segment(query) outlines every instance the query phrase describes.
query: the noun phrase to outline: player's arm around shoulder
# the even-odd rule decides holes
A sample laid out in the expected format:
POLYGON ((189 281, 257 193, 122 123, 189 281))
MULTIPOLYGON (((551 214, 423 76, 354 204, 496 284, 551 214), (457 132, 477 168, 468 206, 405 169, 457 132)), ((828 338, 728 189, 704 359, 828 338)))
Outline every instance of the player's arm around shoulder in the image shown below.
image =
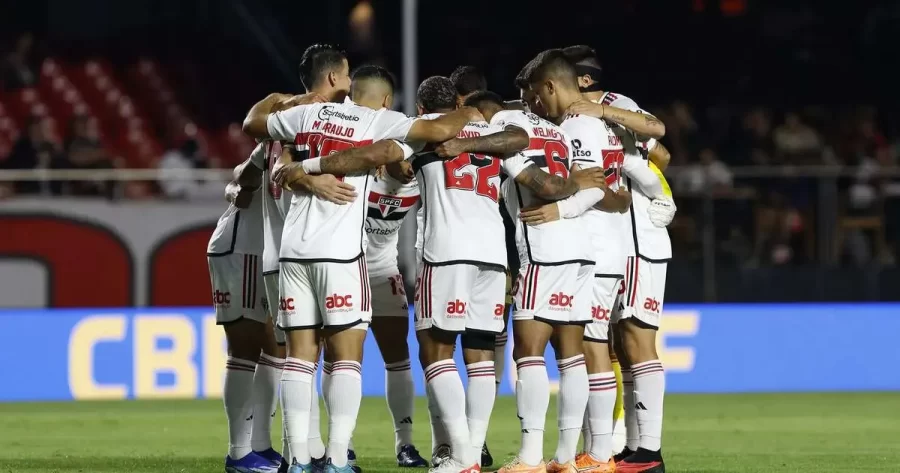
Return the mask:
POLYGON ((292 144, 284 144, 281 154, 273 167, 272 180, 276 185, 290 191, 296 190, 314 195, 319 198, 335 204, 342 205, 353 202, 357 196, 354 186, 336 178, 333 174, 322 174, 314 175, 304 172, 301 161, 293 159, 297 148, 292 144))
POLYGON ((503 159, 528 147, 529 143, 529 137, 526 131, 518 126, 510 125, 497 132, 476 137, 462 138, 453 138, 436 147, 435 151, 438 156, 444 158, 454 157, 464 153, 471 153, 492 155, 503 159))
POLYGON ((650 114, 642 111, 633 111, 609 105, 599 104, 585 100, 581 100, 572 104, 567 113, 585 115, 601 119, 622 126, 638 135, 639 141, 645 141, 651 138, 660 139, 665 135, 665 126, 662 121, 650 114))
POLYGON ((469 122, 482 121, 485 119, 475 107, 462 107, 461 108, 431 120, 417 119, 413 122, 406 137, 406 141, 412 142, 439 143, 453 139, 469 122))
POLYGON ((253 138, 261 140, 273 139, 280 140, 293 140, 298 132, 307 111, 305 106, 326 102, 323 96, 314 93, 292 96, 288 94, 273 93, 254 105, 250 110, 244 120, 242 127, 244 133, 253 138))

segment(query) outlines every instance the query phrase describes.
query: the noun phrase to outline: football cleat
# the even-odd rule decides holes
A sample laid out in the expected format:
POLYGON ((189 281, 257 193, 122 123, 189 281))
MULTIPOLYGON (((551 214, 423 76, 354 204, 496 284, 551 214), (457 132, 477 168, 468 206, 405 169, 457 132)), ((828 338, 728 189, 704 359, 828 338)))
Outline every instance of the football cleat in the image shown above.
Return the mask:
POLYGON ((616 464, 633 454, 636 453, 632 450, 631 450, 627 447, 625 447, 620 453, 616 454, 613 458, 616 464))
POLYGON ((284 462, 286 463, 281 454, 272 448, 262 451, 256 452, 252 452, 266 459, 275 464, 280 466, 284 462))
POLYGON ((277 473, 288 473, 288 471, 291 465, 288 463, 286 459, 282 458, 281 463, 277 471, 277 473))
POLYGON ((428 467, 428 463, 420 454, 416 448, 412 445, 402 445, 400 451, 397 455, 397 462, 399 467, 413 468, 422 467, 428 467))
POLYGON ((574 460, 564 463, 559 463, 555 458, 547 464, 546 469, 548 473, 577 473, 577 468, 574 460))
POLYGON ((445 444, 439 444, 434 450, 432 454, 432 466, 435 468, 439 467, 442 463, 450 458, 451 451, 449 445, 445 444))
POLYGON ((616 463, 616 471, 619 473, 665 473, 665 466, 662 458, 661 451, 651 451, 640 447, 636 452, 624 459, 616 463))
POLYGON ((315 473, 322 471, 318 469, 311 463, 302 465, 295 462, 287 469, 287 473, 315 473))
POLYGON ((613 459, 611 458, 604 462, 596 459, 588 453, 581 453, 576 456, 575 462, 576 468, 579 473, 612 473, 616 471, 616 465, 613 459))
POLYGON ((486 443, 486 441, 483 445, 481 453, 481 463, 480 463, 482 467, 489 467, 493 465, 493 458, 490 452, 486 443))
POLYGON ((547 471, 546 464, 542 461, 537 465, 529 465, 521 461, 518 457, 515 457, 499 469, 497 473, 548 473, 547 471))
POLYGON ((323 456, 319 458, 315 458, 311 459, 311 463, 316 471, 322 472, 325 468, 327 461, 327 456, 323 455, 323 456))
POLYGON ((252 452, 237 460, 226 455, 224 473, 277 473, 278 468, 278 464, 274 464, 268 460, 252 452))
POLYGON ((443 461, 440 466, 429 469, 429 473, 481 473, 481 468, 476 464, 470 466, 466 466, 458 462, 451 457, 443 461))
POLYGON ((362 468, 358 466, 357 462, 357 458, 354 450, 348 448, 348 464, 351 468, 354 473, 362 473, 362 468))
POLYGON ((329 458, 325 466, 324 473, 354 473, 354 466, 351 466, 348 461, 348 464, 342 467, 335 466, 329 458))

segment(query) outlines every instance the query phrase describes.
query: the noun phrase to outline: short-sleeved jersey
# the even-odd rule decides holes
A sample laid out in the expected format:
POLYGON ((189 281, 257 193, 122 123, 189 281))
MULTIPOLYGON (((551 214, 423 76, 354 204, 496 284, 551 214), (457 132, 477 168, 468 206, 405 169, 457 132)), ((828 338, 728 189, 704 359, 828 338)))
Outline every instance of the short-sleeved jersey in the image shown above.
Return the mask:
MULTIPOLYGON (((518 154, 505 160, 490 156, 466 153, 451 159, 441 159, 432 151, 416 153, 410 159, 418 181, 424 210, 421 226, 422 234, 423 261, 435 265, 458 264, 477 264, 491 266, 504 270, 507 263, 503 221, 499 210, 500 176, 502 171, 513 178, 531 163, 524 155, 518 154)), ((503 129, 483 122, 469 124, 460 131, 458 137, 473 137, 495 133, 503 129)), ((431 120, 439 115, 434 114, 422 117, 431 120)))
MULTIPOLYGON (((664 191, 671 197, 670 187, 661 171, 649 162, 648 152, 655 144, 654 138, 642 143, 632 132, 619 125, 611 127, 621 139, 625 156, 623 167, 624 183, 632 194, 632 205, 627 215, 625 247, 630 256, 639 255, 650 260, 667 260, 672 257, 671 242, 666 228, 657 227, 651 223, 648 213, 651 199, 629 176, 629 169, 635 166, 649 166, 660 180, 664 191)), ((638 106, 634 100, 621 94, 607 92, 595 102, 635 112, 649 114, 638 106)))
MULTIPOLYGON (((243 254, 260 255, 263 251, 263 216, 261 192, 255 192, 248 208, 240 209, 231 203, 218 221, 215 229, 210 238, 207 249, 207 256, 220 256, 234 253, 243 254)), ((266 145, 260 142, 250 155, 251 165, 263 169, 265 165, 266 145)))
MULTIPOLYGON (((601 167, 605 170, 606 182, 610 192, 616 191, 621 184, 621 169, 624 158, 623 148, 620 139, 605 121, 583 115, 576 115, 567 117, 560 126, 570 139, 573 165, 578 165, 582 168, 601 167)), ((626 223, 624 214, 605 212, 592 207, 582 215, 582 223, 593 241, 594 250, 611 254, 624 254, 623 241, 623 228, 626 223)))
MULTIPOLYGON (((516 217, 516 244, 521 265, 532 264, 562 264, 580 262, 587 264, 593 262, 589 243, 583 230, 581 219, 561 219, 536 226, 527 226, 516 217)), ((521 153, 545 172, 568 179, 571 157, 569 140, 559 127, 531 113, 514 110, 497 112, 491 119, 491 124, 500 127, 515 126, 524 130, 529 135, 529 145, 521 153)), ((542 205, 547 202, 534 194, 531 190, 513 181, 503 188, 507 191, 504 198, 510 216, 518 216, 521 209, 542 205)))
MULTIPOLYGON (((268 119, 268 133, 275 140, 289 140, 294 142, 303 159, 328 155, 345 149, 364 146, 383 139, 404 140, 415 119, 387 109, 374 110, 351 102, 339 104, 332 103, 304 105, 270 115, 268 119)), ((368 207, 368 199, 360 198, 349 204, 341 205, 330 203, 313 195, 295 190, 289 211, 286 216, 279 261, 302 262, 351 262, 364 255, 366 238, 364 228, 368 207)), ((372 177, 372 172, 361 175, 343 176, 344 181, 354 186, 359 195, 367 197, 372 177)))
POLYGON ((388 175, 383 177, 375 178, 368 195, 368 210, 365 230, 368 237, 368 246, 366 252, 366 261, 370 279, 397 274, 399 231, 406 215, 415 206, 419 199, 419 188, 416 180, 404 184, 388 175))
POLYGON ((263 187, 261 191, 263 203, 264 238, 263 261, 263 274, 269 274, 277 272, 279 268, 279 255, 285 218, 291 204, 291 192, 284 190, 272 182, 271 174, 273 166, 280 156, 281 152, 280 142, 270 140, 266 145, 266 166, 263 173, 263 187))

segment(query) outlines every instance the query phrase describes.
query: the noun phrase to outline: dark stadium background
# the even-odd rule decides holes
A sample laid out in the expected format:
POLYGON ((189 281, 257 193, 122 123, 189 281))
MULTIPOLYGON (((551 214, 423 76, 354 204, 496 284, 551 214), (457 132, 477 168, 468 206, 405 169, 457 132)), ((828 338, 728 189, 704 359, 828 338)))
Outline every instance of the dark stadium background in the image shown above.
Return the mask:
MULTIPOLYGON (((630 96, 668 123, 665 143, 674 153, 670 181, 705 157, 723 162, 735 174, 732 186, 693 192, 675 188, 680 214, 671 228, 675 257, 669 271, 668 301, 740 301, 897 300, 898 200, 889 189, 896 175, 900 70, 894 63, 900 38, 900 7, 897 2, 859 1, 849 2, 730 0, 626 0, 611 2, 462 1, 418 1, 418 78, 449 74, 456 65, 472 64, 484 69, 491 89, 514 99, 513 77, 530 57, 544 48, 582 43, 593 45, 601 55, 607 88, 630 96), (824 145, 810 155, 786 157, 771 151, 771 133, 794 111, 817 133, 824 145), (742 120, 756 109, 767 115, 771 130, 757 141, 742 128, 742 120), (878 195, 861 210, 850 205, 850 189, 860 182, 878 195), (879 162, 875 175, 858 176, 866 159, 879 162), (769 158, 760 166, 754 147, 769 151, 769 158)), ((270 91, 301 91, 295 66, 305 46, 320 41, 340 43, 350 52, 351 66, 372 62, 385 65, 401 77, 402 1, 371 0, 371 9, 360 13, 357 1, 165 1, 0 1, 0 51, 8 51, 22 33, 31 32, 36 42, 30 58, 35 64, 47 57, 74 63, 100 57, 121 77, 142 57, 156 61, 192 121, 202 130, 219 131, 240 120, 250 105, 270 91), (368 38, 350 26, 353 17, 374 28, 368 38)), ((150 133, 161 149, 174 147, 181 139, 164 117, 151 120, 150 133)))

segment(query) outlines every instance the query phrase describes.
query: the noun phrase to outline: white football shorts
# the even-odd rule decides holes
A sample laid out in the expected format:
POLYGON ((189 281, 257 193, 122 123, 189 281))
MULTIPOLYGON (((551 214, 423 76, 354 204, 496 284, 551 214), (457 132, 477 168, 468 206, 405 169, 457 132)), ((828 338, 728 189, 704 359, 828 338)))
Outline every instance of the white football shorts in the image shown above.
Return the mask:
POLYGON ((619 292, 622 285, 622 280, 618 275, 602 274, 595 274, 591 288, 592 302, 590 311, 592 319, 585 329, 584 338, 587 341, 602 343, 608 343, 608 334, 610 321, 616 305, 619 292))
POLYGON ((461 333, 467 330, 500 334, 504 327, 504 305, 506 276, 504 271, 481 265, 464 264, 434 265, 423 263, 419 269, 416 283, 415 304, 415 330, 424 330, 434 327, 449 332, 461 333))
POLYGON ((594 273, 594 266, 574 263, 562 265, 525 264, 520 270, 516 283, 514 320, 537 320, 552 324, 586 324, 591 322, 591 285, 594 273))
POLYGON ((398 273, 392 276, 379 276, 371 277, 372 305, 372 317, 400 317, 409 318, 408 300, 405 292, 403 276, 398 273))
POLYGON ((310 328, 354 328, 366 330, 371 320, 371 291, 364 257, 361 257, 355 261, 346 263, 326 262, 280 262, 280 284, 281 292, 278 315, 278 327, 285 331, 310 328))
POLYGON ((265 324, 267 315, 262 303, 265 295, 262 285, 262 273, 259 255, 232 253, 226 255, 207 257, 217 324, 222 325, 234 322, 242 318, 253 320, 265 324))
POLYGON ((279 291, 279 274, 278 271, 263 275, 266 296, 264 305, 269 317, 273 320, 275 340, 278 345, 285 345, 286 341, 284 331, 277 327, 278 310, 280 302, 279 291))
POLYGON ((622 303, 621 313, 615 314, 614 322, 622 319, 633 318, 650 328, 658 329, 664 301, 667 270, 667 262, 651 262, 639 257, 628 257, 625 278, 625 292, 622 303))

